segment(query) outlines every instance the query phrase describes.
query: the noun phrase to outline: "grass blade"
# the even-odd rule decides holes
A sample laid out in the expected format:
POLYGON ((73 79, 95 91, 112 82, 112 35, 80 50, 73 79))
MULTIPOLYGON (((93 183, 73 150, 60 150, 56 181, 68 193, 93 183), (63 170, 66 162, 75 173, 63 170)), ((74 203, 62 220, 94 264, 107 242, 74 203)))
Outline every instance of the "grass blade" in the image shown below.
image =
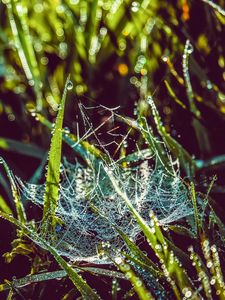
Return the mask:
POLYGON ((14 201, 18 218, 21 223, 25 223, 26 221, 26 215, 22 202, 19 197, 17 188, 14 181, 12 173, 4 159, 0 157, 0 163, 4 165, 3 166, 9 179, 13 196, 14 201))
POLYGON ((127 278, 131 283, 140 300, 154 300, 154 298, 150 292, 151 291, 148 291, 141 280, 135 273, 131 268, 129 264, 124 260, 120 258, 116 258, 114 263, 117 265, 120 270, 124 273, 127 278))
POLYGON ((185 46, 183 56, 183 63, 182 61, 183 69, 183 73, 185 82, 187 97, 188 97, 190 110, 197 118, 195 118, 193 118, 192 123, 193 128, 194 128, 197 140, 202 153, 210 153, 211 151, 211 147, 207 131, 205 129, 198 119, 197 119, 202 116, 196 105, 194 99, 194 95, 191 82, 188 65, 189 59, 190 54, 192 53, 194 49, 189 40, 187 40, 185 46))
MULTIPOLYGON (((117 181, 110 170, 106 170, 106 171, 113 186, 118 195, 123 199, 125 203, 135 218, 143 232, 146 237, 149 244, 156 254, 162 263, 164 271, 166 271, 165 275, 170 277, 172 280, 176 279, 176 285, 175 283, 171 286, 177 299, 181 299, 181 296, 179 290, 183 290, 183 288, 188 288, 191 292, 193 285, 192 283, 187 275, 184 271, 179 262, 177 258, 175 259, 173 251, 171 251, 166 239, 164 237, 158 224, 157 225, 157 220, 153 214, 153 213, 150 214, 151 226, 147 224, 147 223, 142 217, 135 209, 127 195, 121 189, 117 181)), ((196 296, 196 300, 200 298, 196 296)))
POLYGON ((165 127, 161 124, 163 124, 156 107, 151 97, 148 98, 148 103, 150 104, 155 122, 157 127, 157 129, 163 140, 168 148, 175 157, 179 159, 180 162, 182 167, 186 172, 188 175, 193 176, 195 172, 196 167, 195 162, 192 158, 190 154, 174 139, 167 133, 165 127))
POLYGON ((42 230, 45 231, 52 227, 53 230, 55 225, 54 217, 57 206, 59 191, 60 174, 60 170, 62 147, 62 129, 64 113, 68 84, 70 84, 70 79, 68 76, 65 86, 60 106, 56 120, 55 127, 52 136, 47 169, 46 184, 44 198, 43 212, 42 225, 42 230))
MULTIPOLYGON (((33 283, 50 280, 63 278, 67 276, 67 274, 65 270, 58 270, 60 271, 47 272, 38 274, 28 275, 22 278, 15 279, 11 282, 7 282, 2 284, 0 284, 0 292, 11 288, 11 286, 18 288, 20 288, 28 285, 33 283)), ((121 279, 125 279, 126 281, 126 277, 121 272, 113 271, 105 269, 90 267, 81 267, 78 269, 76 269, 76 272, 81 272, 83 271, 110 277, 115 278, 121 279)))
POLYGON ((12 212, 10 208, 7 203, 1 195, 0 196, 0 210, 8 214, 12 214, 12 212))
POLYGON ((9 18, 10 23, 15 42, 20 60, 26 76, 30 85, 33 86, 37 97, 37 110, 41 110, 42 106, 42 94, 40 89, 41 85, 40 74, 31 39, 27 23, 26 8, 22 3, 17 3, 13 0, 9 1, 11 2, 7 2, 7 6, 9 18))
POLYGON ((187 109, 186 105, 180 100, 178 99, 175 93, 170 85, 167 80, 164 80, 165 85, 170 95, 178 105, 182 107, 183 109, 187 109))
POLYGON ((196 236, 200 236, 202 228, 201 223, 199 217, 197 203, 195 188, 193 182, 191 182, 191 197, 193 205, 194 212, 195 228, 195 233, 198 235, 196 236))
POLYGON ((69 264, 65 261, 49 243, 38 235, 35 231, 19 221, 12 216, 4 213, 0 211, 0 217, 10 222, 21 229, 25 235, 29 238, 35 243, 47 250, 53 255, 55 259, 58 263, 66 272, 68 276, 82 295, 84 299, 96 300, 100 300, 101 299, 84 280, 69 264))
POLYGON ((151 128, 149 128, 146 118, 142 117, 141 118, 139 121, 139 125, 140 125, 138 128, 141 133, 145 139, 149 146, 151 150, 156 156, 157 162, 158 162, 164 167, 166 171, 173 174, 174 173, 173 168, 171 164, 171 162, 168 158, 168 153, 167 155, 166 150, 164 147, 154 136, 152 132, 151 128))
POLYGON ((130 251, 132 256, 136 259, 140 261, 150 270, 152 274, 156 277, 162 275, 159 273, 161 273, 157 266, 145 255, 144 254, 128 237, 126 234, 121 231, 118 227, 114 226, 115 228, 123 239, 130 251))
POLYGON ((96 30, 98 23, 98 19, 96 15, 98 7, 98 0, 93 0, 89 8, 89 14, 87 20, 88 20, 86 26, 87 37, 86 41, 87 47, 88 52, 89 52, 89 60, 94 59, 90 57, 92 56, 90 53, 92 53, 92 51, 95 53, 91 48, 92 48, 93 39, 98 37, 96 35, 96 30))
POLYGON ((42 159, 45 152, 39 147, 35 145, 29 144, 25 144, 21 142, 14 140, 6 138, 1 138, 0 136, 0 149, 1 149, 14 152, 28 156, 40 159, 42 159))

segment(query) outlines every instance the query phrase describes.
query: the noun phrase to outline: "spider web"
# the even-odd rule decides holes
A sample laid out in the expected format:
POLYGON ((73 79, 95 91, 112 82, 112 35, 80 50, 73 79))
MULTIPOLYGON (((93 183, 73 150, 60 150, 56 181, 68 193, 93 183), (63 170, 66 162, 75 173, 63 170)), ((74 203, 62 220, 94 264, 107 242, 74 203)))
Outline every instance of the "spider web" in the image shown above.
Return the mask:
MULTIPOLYGON (((76 147, 76 145, 83 141, 88 141, 92 145, 98 148, 105 153, 110 157, 115 156, 118 152, 121 146, 125 146, 129 139, 129 131, 130 130, 126 131, 118 120, 118 112, 119 107, 114 107, 110 108, 102 105, 85 105, 85 101, 82 102, 77 100, 79 112, 77 116, 77 123, 76 134, 78 138, 78 142, 72 147, 76 147), (80 138, 80 134, 82 135, 80 138)), ((93 100, 89 99, 88 100, 93 102, 93 100)))
MULTIPOLYGON (((84 166, 76 160, 73 164, 64 158, 61 167, 61 179, 59 191, 59 200, 56 214, 63 223, 56 227, 57 240, 53 244, 58 253, 74 261, 82 261, 98 263, 109 263, 109 256, 99 255, 101 244, 107 242, 116 252, 127 251, 126 247, 115 226, 135 242, 142 231, 127 206, 116 192, 106 171, 106 166, 118 181, 121 189, 126 193, 134 207, 148 224, 151 220, 149 215, 152 210, 161 225, 166 225, 192 214, 192 210, 188 190, 179 176, 179 166, 174 163, 174 174, 169 174, 161 164, 157 163, 157 157, 154 167, 150 167, 149 160, 153 158, 146 159, 136 167, 122 167, 116 162, 112 160, 107 147, 113 145, 118 149, 125 139, 123 134, 114 134, 113 142, 102 144, 100 138, 100 129, 102 130, 109 120, 113 123, 116 114, 114 109, 109 109, 102 106, 87 109, 82 104, 81 109, 82 119, 87 130, 80 140, 84 140, 89 138, 107 154, 109 158, 108 162, 103 160, 92 166, 84 166), (108 114, 105 124, 100 124, 95 127, 88 116, 88 109, 102 110, 108 114)), ((42 206, 45 186, 26 183, 17 178, 17 182, 23 195, 36 204, 42 206)), ((112 141, 111 128, 109 133, 112 141)), ((49 236, 49 242, 52 242, 49 236)))

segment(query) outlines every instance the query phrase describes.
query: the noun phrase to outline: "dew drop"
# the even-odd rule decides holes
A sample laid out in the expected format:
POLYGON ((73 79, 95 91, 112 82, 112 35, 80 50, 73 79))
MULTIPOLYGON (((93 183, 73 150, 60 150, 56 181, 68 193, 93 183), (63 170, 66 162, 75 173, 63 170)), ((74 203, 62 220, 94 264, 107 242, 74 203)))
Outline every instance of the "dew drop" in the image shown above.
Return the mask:
POLYGON ((122 261, 121 257, 116 257, 115 260, 116 264, 121 264, 122 262, 122 261))
POLYGON ((209 80, 207 80, 206 83, 207 89, 212 89, 213 87, 212 82, 209 80))
POLYGON ((127 279, 130 279, 132 277, 132 273, 131 272, 127 272, 125 275, 127 279))
POLYGON ((62 227, 58 224, 57 224, 55 229, 56 233, 59 233, 61 231, 62 227))
POLYGON ((64 133, 66 134, 70 134, 70 131, 68 127, 64 127, 64 133))
POLYGON ((63 172, 64 171, 64 167, 63 164, 60 164, 60 172, 63 172))
POLYGON ((190 54, 194 51, 194 49, 191 43, 189 42, 187 45, 187 53, 190 54))
POLYGON ((187 298, 190 298, 192 295, 191 291, 187 291, 185 294, 186 299, 187 298))
POLYGON ((28 111, 31 113, 35 113, 36 109, 36 107, 34 103, 30 102, 29 101, 26 105, 27 112, 28 111))
POLYGON ((30 79, 28 82, 28 83, 30 86, 34 86, 35 83, 33 79, 30 79))
POLYGON ((73 85, 72 81, 69 81, 67 84, 67 90, 72 90, 73 89, 73 85))
POLYGON ((11 113, 9 114, 8 115, 8 120, 10 121, 14 121, 15 119, 15 115, 11 113))
POLYGON ((168 62, 168 58, 169 59, 167 56, 163 56, 162 59, 164 62, 168 62))

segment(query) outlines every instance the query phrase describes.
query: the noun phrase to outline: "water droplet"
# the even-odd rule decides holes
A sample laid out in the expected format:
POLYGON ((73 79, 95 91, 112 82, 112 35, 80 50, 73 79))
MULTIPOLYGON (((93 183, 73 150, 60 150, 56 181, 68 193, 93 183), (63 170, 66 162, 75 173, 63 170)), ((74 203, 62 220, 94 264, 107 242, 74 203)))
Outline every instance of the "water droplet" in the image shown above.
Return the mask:
POLYGON ((69 134, 70 133, 70 129, 68 127, 64 127, 64 132, 65 134, 69 134))
POLYGON ((213 265, 212 261, 208 261, 207 264, 207 268, 211 268, 213 265))
POLYGON ((57 224, 55 228, 56 233, 58 233, 62 231, 63 227, 59 224, 57 224))
POLYGON ((121 257, 116 257, 115 260, 116 264, 121 264, 122 262, 122 261, 121 257))
POLYGON ((28 82, 28 83, 30 86, 34 86, 35 83, 33 79, 30 79, 28 82))
POLYGON ((72 81, 69 81, 67 84, 67 90, 72 90, 73 89, 73 85, 72 81))
POLYGON ((9 113, 8 116, 8 120, 11 121, 15 121, 15 115, 13 113, 9 113))
POLYGON ((143 283, 142 282, 139 278, 135 283, 136 288, 137 287, 141 287, 143 283))
POLYGON ((127 272, 125 275, 127 279, 130 279, 132 277, 132 273, 131 272, 127 272))
POLYGON ((186 299, 187 298, 190 298, 192 296, 192 292, 191 291, 187 291, 185 294, 186 299))
POLYGON ((70 0, 70 3, 73 5, 75 5, 79 3, 79 1, 77 0, 70 0))
POLYGON ((36 107, 34 103, 30 102, 29 101, 26 105, 27 112, 28 111, 31 113, 35 113, 36 109, 36 107))
POLYGON ((191 54, 194 50, 194 49, 191 43, 188 41, 186 48, 186 52, 189 54, 191 54))
POLYGON ((212 82, 209 80, 207 80, 206 83, 207 89, 212 89, 213 87, 212 82))
POLYGON ((162 56, 162 60, 165 62, 168 62, 168 58, 169 60, 168 56, 164 56, 166 55, 162 56))
POLYGON ((127 264, 125 264, 124 263, 123 268, 125 271, 129 271, 131 269, 129 265, 127 264))

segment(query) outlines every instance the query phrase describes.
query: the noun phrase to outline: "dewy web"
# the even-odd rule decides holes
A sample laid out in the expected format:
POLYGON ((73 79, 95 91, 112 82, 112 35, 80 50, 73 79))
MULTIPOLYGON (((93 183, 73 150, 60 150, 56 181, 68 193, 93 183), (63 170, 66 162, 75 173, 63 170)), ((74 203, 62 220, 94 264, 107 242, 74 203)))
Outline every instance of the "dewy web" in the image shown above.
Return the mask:
MULTIPOLYGON (((114 189, 108 174, 105 170, 105 167, 109 168, 112 175, 117 179, 122 191, 126 193, 131 202, 134 207, 149 225, 151 223, 150 212, 153 211, 162 225, 166 225, 170 223, 192 214, 192 207, 189 198, 189 194, 188 190, 179 177, 179 167, 174 164, 174 175, 167 172, 163 166, 157 162, 156 155, 154 167, 150 167, 149 160, 145 158, 138 166, 126 168, 122 167, 110 157, 108 161, 93 162, 93 166, 85 166, 77 161, 71 163, 64 157, 61 167, 61 179, 57 215, 62 222, 62 225, 57 227, 57 240, 52 244, 59 254, 64 256, 73 261, 83 261, 99 263, 106 263, 110 261, 107 256, 99 256, 99 250, 102 243, 106 242, 117 252, 122 250, 126 251, 126 247, 114 226, 121 230, 131 239, 135 241, 140 237, 141 231, 130 211, 124 202, 114 189)), ((41 207, 43 203, 44 185, 36 185, 22 182, 18 177, 16 180, 22 194, 28 199, 41 207)), ((86 132, 86 137, 91 135, 95 136, 97 143, 100 143, 98 132, 91 123, 86 112, 85 107, 81 107, 84 124, 89 128, 86 132)), ((101 110, 107 109, 110 122, 115 117, 113 108, 112 111, 101 106, 101 110)), ((120 144, 118 137, 123 141, 124 137, 113 133, 117 149, 120 144)), ((106 146, 102 145, 101 146, 109 156, 106 146)))

